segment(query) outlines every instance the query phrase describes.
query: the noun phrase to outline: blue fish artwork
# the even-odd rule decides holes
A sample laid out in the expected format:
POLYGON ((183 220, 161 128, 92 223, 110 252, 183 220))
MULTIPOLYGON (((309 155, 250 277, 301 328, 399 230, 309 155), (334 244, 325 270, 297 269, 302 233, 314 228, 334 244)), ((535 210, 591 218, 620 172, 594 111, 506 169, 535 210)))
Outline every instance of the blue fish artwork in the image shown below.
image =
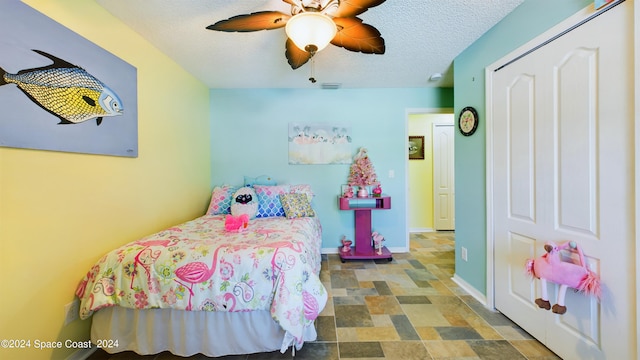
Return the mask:
POLYGON ((122 102, 116 93, 109 89, 106 85, 83 69, 57 57, 40 50, 33 51, 51 60, 52 64, 43 67, 21 70, 15 74, 8 73, 0 67, 0 86, 14 84, 32 101, 43 109, 60 119, 59 124, 77 124, 95 118, 97 125, 101 124, 104 117, 123 115, 124 110, 122 102))

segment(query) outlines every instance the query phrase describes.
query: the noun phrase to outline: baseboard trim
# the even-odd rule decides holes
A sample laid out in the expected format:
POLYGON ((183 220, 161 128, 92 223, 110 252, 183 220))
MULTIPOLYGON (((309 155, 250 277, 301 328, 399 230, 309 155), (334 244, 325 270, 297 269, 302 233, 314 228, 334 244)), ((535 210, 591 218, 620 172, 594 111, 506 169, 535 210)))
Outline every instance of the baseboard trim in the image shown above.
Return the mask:
POLYGON ((409 231, 411 233, 417 233, 430 232, 434 232, 437 231, 432 228, 410 228, 409 231))
POLYGON ((473 297, 479 302, 486 307, 488 307, 488 304, 486 296, 480 292, 461 278, 456 274, 451 279, 459 286, 473 297))

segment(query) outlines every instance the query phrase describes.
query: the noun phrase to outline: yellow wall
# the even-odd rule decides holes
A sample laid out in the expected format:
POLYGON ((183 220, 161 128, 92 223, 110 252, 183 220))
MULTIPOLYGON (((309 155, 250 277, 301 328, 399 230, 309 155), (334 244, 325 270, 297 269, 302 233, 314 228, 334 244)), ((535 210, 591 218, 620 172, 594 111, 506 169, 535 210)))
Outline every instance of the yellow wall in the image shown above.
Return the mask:
POLYGON ((32 348, 35 341, 89 340, 90 320, 73 322, 64 327, 64 306, 73 300, 77 284, 93 263, 109 250, 150 233, 203 214, 209 201, 210 187, 209 112, 209 90, 202 84, 130 29, 126 27, 93 1, 81 0, 25 0, 24 2, 136 67, 138 79, 138 122, 139 158, 130 158, 6 148, 0 148, 0 311, 0 339, 22 339, 31 341, 31 350, 0 349, 0 359, 64 359, 74 351, 69 349, 39 351, 32 348))
POLYGON ((452 114, 447 114, 422 113, 418 114, 409 114, 408 127, 408 136, 425 136, 425 141, 424 145, 425 153, 425 160, 409 160, 409 192, 408 196, 409 210, 408 214, 409 218, 409 231, 433 231, 434 223, 433 182, 433 156, 432 129, 434 123, 444 123, 452 121, 452 114))

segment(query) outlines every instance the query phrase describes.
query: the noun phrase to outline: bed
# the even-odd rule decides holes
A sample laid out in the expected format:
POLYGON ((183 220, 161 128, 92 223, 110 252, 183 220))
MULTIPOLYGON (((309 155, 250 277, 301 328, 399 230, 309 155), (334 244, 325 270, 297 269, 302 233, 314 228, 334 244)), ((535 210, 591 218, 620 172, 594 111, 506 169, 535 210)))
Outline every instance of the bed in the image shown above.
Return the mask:
POLYGON ((183 357, 199 353, 214 357, 235 354, 246 354, 279 350, 284 353, 289 347, 299 350, 304 342, 316 340, 314 321, 326 304, 327 293, 319 277, 321 258, 321 224, 316 216, 273 216, 251 219, 245 228, 230 232, 225 226, 226 214, 208 214, 124 245, 104 255, 85 275, 76 291, 80 301, 80 318, 86 319, 92 316, 91 341, 110 353, 133 351, 140 354, 156 354, 166 350, 183 357))

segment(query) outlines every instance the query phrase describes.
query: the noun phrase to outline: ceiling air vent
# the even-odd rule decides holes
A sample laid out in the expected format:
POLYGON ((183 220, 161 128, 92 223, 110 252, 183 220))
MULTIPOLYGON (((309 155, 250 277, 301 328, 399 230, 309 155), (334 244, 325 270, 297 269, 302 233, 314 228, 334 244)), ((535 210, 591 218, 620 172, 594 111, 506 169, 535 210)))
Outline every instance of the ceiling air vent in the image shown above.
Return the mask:
POLYGON ((321 85, 322 89, 339 89, 341 86, 341 84, 339 83, 324 83, 321 85))

